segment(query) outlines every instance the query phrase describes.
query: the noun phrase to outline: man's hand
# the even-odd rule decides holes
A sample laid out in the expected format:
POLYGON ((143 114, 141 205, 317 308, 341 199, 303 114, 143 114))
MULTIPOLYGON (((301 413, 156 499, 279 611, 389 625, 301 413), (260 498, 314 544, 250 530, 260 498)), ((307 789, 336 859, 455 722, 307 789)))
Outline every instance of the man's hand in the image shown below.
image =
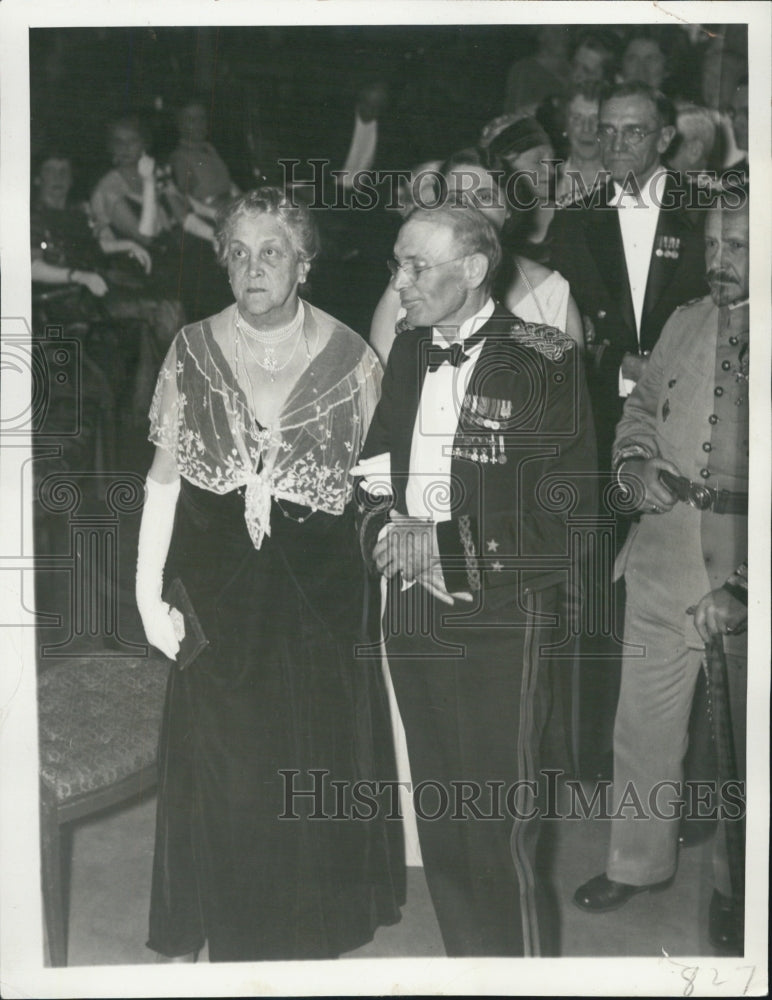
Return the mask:
POLYGON ((707 644, 713 636, 729 634, 739 631, 747 619, 747 608, 736 598, 726 590, 722 588, 718 588, 705 595, 698 604, 694 612, 694 625, 703 641, 707 644))
POLYGON ((388 579, 400 571, 406 583, 425 575, 430 577, 434 562, 438 559, 438 547, 435 523, 427 519, 411 518, 392 509, 388 529, 376 544, 373 553, 373 558, 378 571, 388 579))
POLYGON ((627 352, 623 357, 621 367, 622 377, 628 380, 638 382, 643 375, 649 362, 649 358, 648 353, 640 355, 627 352))
POLYGON ((659 472, 664 469, 676 476, 682 475, 673 463, 663 458, 655 457, 649 459, 635 458, 624 460, 618 467, 619 481, 633 492, 638 499, 638 509, 646 513, 660 514, 672 509, 677 500, 662 483, 659 478, 659 472))
POLYGON ((434 564, 432 569, 418 576, 415 581, 426 589, 430 594, 442 602, 452 606, 458 599, 468 603, 474 600, 472 594, 467 592, 448 592, 439 559, 434 564))

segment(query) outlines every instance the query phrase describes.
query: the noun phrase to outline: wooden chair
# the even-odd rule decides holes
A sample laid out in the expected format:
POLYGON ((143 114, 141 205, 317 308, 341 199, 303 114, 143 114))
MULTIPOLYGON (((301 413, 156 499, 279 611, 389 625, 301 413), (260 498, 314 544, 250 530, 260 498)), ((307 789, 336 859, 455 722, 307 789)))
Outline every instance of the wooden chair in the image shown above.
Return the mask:
POLYGON ((51 966, 67 965, 67 901, 63 878, 62 849, 66 825, 155 788, 157 748, 169 663, 159 658, 129 658, 105 655, 62 660, 40 671, 38 681, 41 814, 41 848, 43 900, 51 966))

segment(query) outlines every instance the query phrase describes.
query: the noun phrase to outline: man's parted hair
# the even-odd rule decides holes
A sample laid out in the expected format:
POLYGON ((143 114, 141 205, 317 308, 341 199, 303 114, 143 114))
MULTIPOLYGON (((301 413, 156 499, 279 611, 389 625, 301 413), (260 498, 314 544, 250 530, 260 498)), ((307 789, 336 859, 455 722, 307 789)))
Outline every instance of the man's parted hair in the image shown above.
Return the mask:
POLYGON ((607 90, 601 101, 601 108, 608 101, 612 99, 630 97, 643 97, 651 103, 660 127, 675 126, 676 114, 673 103, 661 92, 642 82, 631 81, 617 84, 607 90))
POLYGON ((435 207, 414 209, 405 222, 419 221, 448 226, 452 230, 453 243, 457 249, 453 255, 463 256, 479 253, 486 257, 488 264, 488 270, 483 287, 487 292, 491 289, 494 279, 502 261, 502 249, 496 229, 482 212, 465 201, 449 196, 442 204, 435 207))

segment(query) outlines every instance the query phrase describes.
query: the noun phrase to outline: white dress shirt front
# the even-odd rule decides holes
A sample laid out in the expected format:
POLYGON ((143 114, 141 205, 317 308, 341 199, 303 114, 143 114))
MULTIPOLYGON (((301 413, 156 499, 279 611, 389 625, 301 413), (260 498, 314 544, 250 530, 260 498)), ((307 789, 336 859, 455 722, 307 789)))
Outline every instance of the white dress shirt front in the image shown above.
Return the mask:
MULTIPOLYGON (((615 182, 615 195, 611 202, 617 209, 633 306, 637 337, 640 345, 640 328, 650 265, 667 173, 661 166, 649 179, 640 192, 641 197, 625 191, 615 182)), ((619 388, 620 396, 628 396, 636 382, 623 378, 620 369, 619 388)))
POLYGON ((378 138, 378 121, 374 118, 367 122, 363 121, 356 112, 354 129, 350 146, 341 177, 341 183, 346 188, 351 188, 354 174, 371 169, 374 163, 378 138))
MULTIPOLYGON (((410 516, 428 518, 436 523, 451 519, 452 499, 451 466, 453 445, 458 425, 461 406, 473 371, 483 345, 481 340, 468 350, 469 358, 456 367, 445 361, 434 371, 426 371, 412 436, 409 477, 406 492, 407 511, 410 516)), ((490 297, 481 310, 461 325, 458 339, 464 341, 477 331, 493 315, 495 304, 490 297)), ((432 332, 433 343, 446 348, 450 343, 436 327, 432 332)))

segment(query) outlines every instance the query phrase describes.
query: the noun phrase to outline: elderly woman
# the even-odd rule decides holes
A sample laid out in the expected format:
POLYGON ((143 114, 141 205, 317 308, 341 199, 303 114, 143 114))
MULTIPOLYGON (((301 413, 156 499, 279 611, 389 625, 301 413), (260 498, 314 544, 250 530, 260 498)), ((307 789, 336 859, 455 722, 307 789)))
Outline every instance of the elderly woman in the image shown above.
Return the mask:
POLYGON ((590 193, 607 181, 609 176, 601 161, 598 139, 598 129, 599 111, 602 88, 599 83, 585 83, 574 86, 560 109, 562 133, 567 147, 567 156, 558 173, 555 195, 556 208, 562 208, 583 195, 585 191, 590 193))
MULTIPOLYGON (((497 299, 517 316, 531 322, 555 327, 567 333, 583 348, 584 340, 581 319, 567 283, 559 273, 516 252, 505 252, 505 258, 498 274, 494 291, 497 299)), ((479 148, 470 148, 453 154, 441 168, 447 187, 440 195, 471 202, 488 217, 499 232, 506 247, 513 230, 517 229, 518 214, 512 212, 507 196, 510 186, 503 183, 506 173, 505 164, 479 148)), ((406 321, 398 293, 390 282, 383 294, 374 313, 370 331, 370 342, 384 366, 395 338, 406 321)))
POLYGON ((307 209, 293 206, 276 188, 261 188, 236 199, 221 221, 217 242, 236 302, 217 315, 180 330, 162 367, 150 416, 152 441, 156 446, 140 530, 136 596, 147 640, 177 662, 171 671, 160 751, 160 781, 149 946, 165 957, 191 956, 207 941, 210 961, 331 958, 368 942, 379 924, 398 921, 404 876, 400 826, 383 822, 388 809, 352 804, 351 792, 392 773, 384 695, 377 660, 355 658, 360 615, 361 567, 353 525, 349 471, 357 460, 380 389, 378 359, 356 333, 298 297, 316 250, 316 235, 307 209), (189 662, 189 646, 197 617, 207 646, 189 662), (162 578, 168 552, 166 579, 174 584, 173 608, 162 599, 162 578))

